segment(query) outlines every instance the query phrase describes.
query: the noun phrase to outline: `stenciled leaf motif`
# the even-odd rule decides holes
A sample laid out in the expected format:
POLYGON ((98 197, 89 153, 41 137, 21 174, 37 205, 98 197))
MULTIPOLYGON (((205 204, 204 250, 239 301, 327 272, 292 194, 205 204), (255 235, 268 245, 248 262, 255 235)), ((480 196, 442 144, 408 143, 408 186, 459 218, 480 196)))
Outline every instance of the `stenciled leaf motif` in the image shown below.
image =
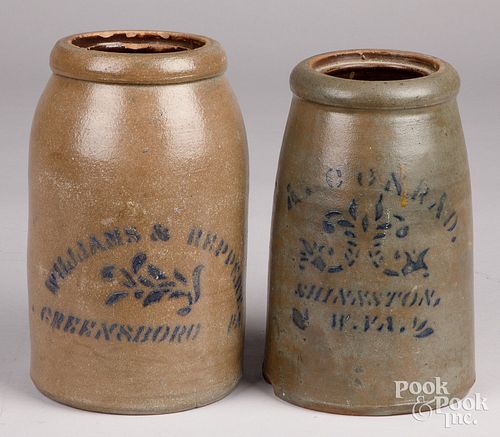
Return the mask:
POLYGON ((122 291, 117 291, 119 292, 114 292, 110 294, 107 298, 105 302, 107 305, 111 305, 115 303, 125 297, 128 296, 128 292, 122 291))
POLYGON ((190 294, 180 290, 176 290, 169 295, 169 300, 172 299, 178 299, 183 297, 187 297, 190 305, 192 304, 192 299, 190 294))
POLYGON ((148 267, 148 274, 156 280, 164 280, 166 279, 166 275, 157 267, 151 264, 149 264, 148 267))
POLYGON ((141 275, 140 274, 137 278, 138 281, 143 285, 150 288, 155 288, 155 284, 150 280, 146 278, 145 278, 141 275))
POLYGON ((295 308, 293 308, 292 311, 292 319, 294 323, 299 329, 304 330, 309 326, 309 317, 307 308, 303 313, 295 308))
MULTIPOLYGON (((124 268, 119 268, 122 278, 122 285, 132 290, 128 291, 117 291, 110 294, 106 299, 105 304, 111 305, 124 298, 130 295, 137 299, 141 299, 144 307, 161 301, 164 296, 169 296, 169 299, 185 299, 184 306, 176 311, 181 316, 189 314, 192 310, 193 304, 200 298, 201 292, 201 273, 204 267, 203 265, 196 266, 192 275, 193 290, 183 290, 182 287, 188 284, 188 278, 175 268, 172 274, 175 280, 169 280, 169 277, 158 267, 152 264, 147 264, 147 256, 144 252, 139 252, 131 259, 131 272, 124 268), (139 273, 144 271, 144 266, 147 266, 147 275, 139 273), (150 289, 149 292, 136 287, 146 287, 150 289)), ((115 278, 115 270, 117 267, 113 265, 108 265, 101 269, 101 276, 103 280, 109 281, 115 278)))
POLYGON ((143 302, 143 306, 145 307, 150 305, 150 304, 159 302, 164 296, 165 295, 165 291, 161 290, 153 290, 147 295, 143 302))
POLYGON ((142 253, 137 253, 139 254, 135 255, 132 261, 132 268, 134 273, 137 274, 139 270, 145 262, 146 262, 147 258, 146 254, 142 253))
POLYGON ((419 334, 414 335, 414 337, 419 338, 424 338, 432 334, 434 331, 430 326, 423 331, 418 333, 419 334))
POLYGON ((424 320, 424 321, 420 323, 416 329, 418 331, 422 330, 427 324, 427 320, 424 320))
POLYGON ((351 223, 351 222, 347 220, 342 219, 337 221, 337 224, 343 227, 355 228, 355 225, 351 223))
POLYGON ((187 283, 187 279, 179 272, 180 271, 174 270, 174 277, 179 281, 185 284, 187 283))
POLYGON ((136 283, 131 275, 126 269, 122 268, 121 267, 120 271, 125 279, 126 280, 122 281, 122 284, 128 288, 132 288, 136 286, 136 283))
POLYGON ((179 315, 184 316, 191 312, 191 307, 186 307, 179 309, 177 312, 179 315))

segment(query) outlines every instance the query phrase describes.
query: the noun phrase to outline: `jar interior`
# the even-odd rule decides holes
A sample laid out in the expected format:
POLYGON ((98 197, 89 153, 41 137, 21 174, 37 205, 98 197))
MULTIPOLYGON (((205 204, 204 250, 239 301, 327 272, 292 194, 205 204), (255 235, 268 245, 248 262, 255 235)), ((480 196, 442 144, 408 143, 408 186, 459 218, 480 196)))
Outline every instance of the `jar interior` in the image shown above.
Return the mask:
POLYGON ((70 41, 75 46, 89 50, 124 53, 163 53, 178 52, 195 49, 205 45, 204 41, 191 37, 150 32, 139 32, 135 33, 123 32, 115 33, 89 34, 76 37, 70 41))
POLYGON ((397 81, 421 78, 432 74, 438 71, 440 66, 433 58, 415 53, 391 51, 368 50, 354 51, 335 52, 318 57, 313 61, 312 66, 315 70, 329 76, 352 80, 367 81, 397 81))
POLYGON ((428 75, 427 72, 416 70, 418 69, 391 66, 375 65, 368 66, 353 66, 340 68, 325 72, 325 74, 336 77, 353 80, 374 81, 386 81, 414 79, 428 75))

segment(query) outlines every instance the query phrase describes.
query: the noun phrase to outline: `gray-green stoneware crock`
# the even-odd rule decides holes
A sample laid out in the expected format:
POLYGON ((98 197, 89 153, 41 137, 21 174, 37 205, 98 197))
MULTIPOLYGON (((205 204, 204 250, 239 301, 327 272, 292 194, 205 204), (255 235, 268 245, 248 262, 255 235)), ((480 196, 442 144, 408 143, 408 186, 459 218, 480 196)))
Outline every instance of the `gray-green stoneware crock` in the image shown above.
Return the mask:
POLYGON ((271 248, 267 333, 264 375, 280 398, 303 407, 334 413, 369 415, 405 414, 424 405, 434 407, 466 394, 475 380, 474 361, 472 222, 468 160, 456 99, 460 80, 452 65, 431 56, 408 52, 369 49, 333 52, 314 56, 298 64, 291 74, 292 102, 281 151, 275 192, 271 248))

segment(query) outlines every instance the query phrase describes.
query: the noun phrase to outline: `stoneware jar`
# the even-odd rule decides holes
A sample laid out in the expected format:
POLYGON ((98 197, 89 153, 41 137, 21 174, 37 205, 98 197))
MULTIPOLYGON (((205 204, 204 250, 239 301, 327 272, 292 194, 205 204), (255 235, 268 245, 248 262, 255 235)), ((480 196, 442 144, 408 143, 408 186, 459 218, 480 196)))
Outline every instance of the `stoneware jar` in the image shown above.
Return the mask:
POLYGON ((466 150, 456 100, 459 84, 458 74, 448 63, 433 57, 415 53, 379 50, 351 50, 318 55, 301 62, 291 73, 291 87, 294 93, 280 157, 275 196, 271 251, 267 339, 264 373, 278 397, 301 406, 322 411, 349 414, 384 415, 411 412, 413 408, 435 408, 437 398, 463 397, 474 382, 472 232, 470 185, 466 150))
POLYGON ((32 127, 30 155, 30 198, 28 268, 32 355, 31 376, 38 389, 52 399, 80 408, 105 412, 139 414, 171 412, 202 406, 222 398, 234 388, 241 376, 243 327, 243 303, 247 201, 247 144, 241 113, 225 75, 226 61, 224 51, 216 41, 202 36, 170 32, 116 31, 73 35, 57 42, 51 54, 52 75, 38 104, 32 127))

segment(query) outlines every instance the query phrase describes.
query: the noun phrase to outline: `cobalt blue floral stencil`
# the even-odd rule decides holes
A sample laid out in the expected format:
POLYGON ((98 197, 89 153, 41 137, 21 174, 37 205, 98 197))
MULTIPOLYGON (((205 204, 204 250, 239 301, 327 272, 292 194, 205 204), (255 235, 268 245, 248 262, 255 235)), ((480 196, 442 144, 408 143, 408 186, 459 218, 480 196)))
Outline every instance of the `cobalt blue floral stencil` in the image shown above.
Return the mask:
POLYGON ((148 262, 146 253, 139 252, 132 258, 129 269, 125 268, 119 268, 114 265, 105 265, 101 271, 101 276, 104 281, 111 282, 119 281, 122 289, 113 291, 105 300, 106 305, 114 305, 126 298, 131 297, 142 301, 143 308, 164 300, 182 301, 184 306, 177 310, 178 314, 182 316, 189 314, 193 306, 199 299, 201 295, 201 274, 204 268, 201 264, 196 266, 191 275, 191 280, 176 269, 169 275, 165 274, 160 268, 148 262))
POLYGON ((404 277, 416 272, 422 273, 422 277, 428 277, 430 273, 425 258, 429 251, 429 247, 425 248, 402 250, 403 245, 410 233, 410 226, 403 215, 394 213, 390 208, 384 208, 383 195, 381 193, 371 213, 360 213, 359 203, 356 199, 352 200, 345 212, 336 209, 328 210, 322 218, 322 234, 331 238, 325 243, 303 238, 298 239, 301 244, 299 251, 299 269, 304 270, 309 264, 321 272, 338 273, 346 270, 355 264, 362 253, 365 250, 371 265, 387 276, 396 277, 404 277), (370 247, 361 249, 358 239, 361 234, 370 234, 370 247), (397 249, 392 249, 387 240, 397 241, 397 249))

